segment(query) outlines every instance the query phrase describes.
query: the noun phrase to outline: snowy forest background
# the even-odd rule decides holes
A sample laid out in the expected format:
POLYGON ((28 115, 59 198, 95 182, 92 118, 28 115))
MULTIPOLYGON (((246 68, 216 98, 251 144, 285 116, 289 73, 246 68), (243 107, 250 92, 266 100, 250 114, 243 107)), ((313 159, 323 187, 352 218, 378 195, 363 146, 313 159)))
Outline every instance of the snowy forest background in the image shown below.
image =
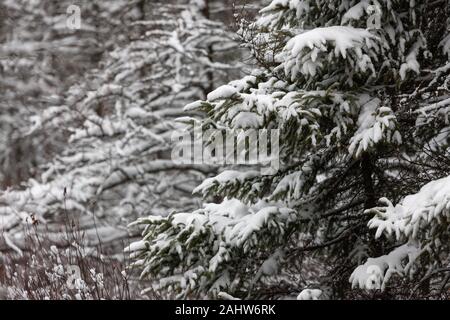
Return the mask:
POLYGON ((450 0, 130 0, 75 1, 21 0, 0 0, 0 299, 16 299, 446 299, 450 298, 450 0), (280 129, 279 171, 261 175, 261 163, 245 165, 177 163, 172 161, 173 131, 191 131, 193 125, 219 130, 280 129), (70 28, 71 10, 74 5, 80 9, 80 28, 70 28))

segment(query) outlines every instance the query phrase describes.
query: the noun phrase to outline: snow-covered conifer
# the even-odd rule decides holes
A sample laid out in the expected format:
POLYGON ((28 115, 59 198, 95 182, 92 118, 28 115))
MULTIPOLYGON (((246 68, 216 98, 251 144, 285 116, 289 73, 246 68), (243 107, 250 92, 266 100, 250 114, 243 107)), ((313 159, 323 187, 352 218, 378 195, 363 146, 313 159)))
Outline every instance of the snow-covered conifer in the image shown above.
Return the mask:
POLYGON ((61 104, 45 108, 33 118, 31 132, 68 131, 66 146, 44 168, 43 173, 36 178, 27 181, 24 188, 14 188, 1 193, 0 226, 16 245, 25 246, 21 226, 32 213, 42 223, 39 228, 48 229, 48 224, 55 225, 53 239, 57 240, 61 236, 58 222, 65 219, 65 211, 72 217, 80 217, 80 226, 86 230, 88 245, 96 245, 100 239, 104 244, 128 237, 126 225, 139 216, 164 213, 181 207, 187 210, 197 207, 198 201, 190 193, 204 176, 215 170, 208 165, 177 165, 171 159, 171 135, 174 130, 183 126, 174 120, 184 115, 182 107, 192 101, 203 99, 210 88, 224 83, 229 75, 240 74, 240 68, 234 62, 240 51, 233 39, 233 35, 221 21, 229 10, 217 1, 158 1, 158 5, 146 1, 128 3, 122 11, 138 10, 141 14, 132 16, 119 40, 99 63, 98 67, 88 71, 82 80, 71 86, 65 93, 61 104))
MULTIPOLYGON (((380 272, 389 276, 403 270, 398 265, 405 257, 418 255, 409 243, 391 252, 393 241, 375 241, 369 226, 378 228, 377 237, 383 232, 396 234, 398 239, 417 238, 425 239, 421 247, 448 236, 448 215, 446 197, 443 193, 417 205, 411 203, 441 188, 442 180, 425 186, 419 194, 405 198, 398 208, 391 205, 375 219, 371 213, 379 198, 384 197, 396 202, 419 189, 421 183, 449 173, 438 161, 447 151, 449 50, 448 10, 441 10, 441 5, 448 5, 448 1, 358 0, 335 1, 317 0, 275 0, 261 10, 258 19, 241 30, 242 40, 252 51, 259 66, 252 74, 214 90, 205 101, 189 104, 185 110, 204 111, 204 126, 232 129, 280 129, 280 170, 269 175, 260 175, 259 166, 228 168, 216 177, 208 179, 196 189, 197 193, 223 199, 221 204, 210 203, 192 213, 172 213, 166 217, 141 218, 136 223, 146 226, 142 240, 130 246, 137 264, 143 268, 142 276, 157 281, 156 287, 168 289, 179 297, 231 295, 238 298, 295 297, 306 288, 318 288, 329 298, 348 297, 350 293, 349 277, 356 266, 365 262, 380 266, 380 272), (388 256, 393 265, 366 259, 384 255, 388 256)), ((354 285, 362 283, 359 270, 351 278, 354 285)))
POLYGON ((73 1, 16 1, 4 0, 0 5, 1 18, 0 33, 0 184, 3 187, 15 185, 38 173, 38 166, 48 161, 61 146, 62 130, 55 132, 38 131, 30 132, 30 126, 35 118, 46 109, 49 114, 52 107, 61 103, 68 88, 79 80, 89 70, 96 66, 103 52, 119 41, 117 35, 124 34, 117 31, 122 27, 120 15, 123 21, 130 20, 130 14, 122 10, 127 7, 125 1, 104 1, 99 3, 87 2, 80 7, 81 15, 80 29, 70 29, 67 25, 69 7, 73 5, 73 1))

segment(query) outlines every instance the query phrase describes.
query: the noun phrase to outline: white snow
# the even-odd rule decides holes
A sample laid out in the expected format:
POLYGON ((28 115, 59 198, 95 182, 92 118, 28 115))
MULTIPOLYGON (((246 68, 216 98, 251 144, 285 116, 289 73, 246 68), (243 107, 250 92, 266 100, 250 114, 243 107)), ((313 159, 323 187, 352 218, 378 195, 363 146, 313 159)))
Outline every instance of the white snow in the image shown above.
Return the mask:
POLYGON ((357 21, 361 19, 363 15, 367 12, 368 7, 371 5, 371 1, 367 0, 364 0, 360 1, 355 5, 346 11, 346 12, 343 16, 342 20, 342 24, 345 24, 353 20, 357 21))
POLYGON ((388 254, 377 258, 369 258, 363 265, 359 266, 355 269, 350 277, 350 281, 353 288, 358 287, 362 289, 375 290, 375 289, 384 290, 389 279, 395 274, 401 275, 408 270, 418 255, 419 251, 415 246, 406 244, 397 248, 388 254))
POLYGON ((239 91, 234 87, 230 85, 224 85, 214 90, 214 91, 208 94, 207 99, 209 101, 213 101, 221 99, 225 99, 229 98, 233 95, 239 91))
POLYGON ((366 95, 362 95, 360 98, 360 104, 362 105, 357 124, 358 125, 358 129, 350 140, 349 153, 357 157, 358 157, 365 151, 373 147, 381 141, 386 141, 399 144, 402 142, 400 134, 396 129, 396 119, 394 114, 390 108, 381 105, 381 101, 377 98, 372 98, 366 95))
POLYGON ((226 170, 214 177, 205 179, 202 183, 193 190, 193 193, 201 193, 205 194, 209 189, 215 186, 220 184, 224 185, 229 184, 239 184, 243 183, 246 179, 250 179, 259 175, 259 172, 255 170, 245 171, 246 172, 231 170, 226 170))
POLYGON ((304 48, 314 49, 315 47, 326 51, 325 44, 328 42, 333 42, 335 52, 341 54, 343 58, 346 58, 346 51, 350 48, 364 44, 366 40, 376 38, 370 32, 364 29, 360 29, 346 26, 334 26, 330 27, 316 28, 296 36, 287 42, 286 49, 291 51, 292 56, 298 56, 304 48))
POLYGON ((300 292, 301 293, 297 296, 297 300, 319 300, 319 299, 322 294, 322 290, 318 289, 305 289, 300 292))
POLYGON ((416 238, 421 229, 433 222, 450 218, 450 176, 448 177, 432 181, 422 187, 418 193, 406 196, 401 202, 394 207, 390 201, 384 198, 382 200, 386 207, 375 208, 376 216, 370 220, 369 227, 376 229, 376 238, 380 237, 383 232, 389 235, 394 234, 398 240, 404 235, 412 238, 416 238))

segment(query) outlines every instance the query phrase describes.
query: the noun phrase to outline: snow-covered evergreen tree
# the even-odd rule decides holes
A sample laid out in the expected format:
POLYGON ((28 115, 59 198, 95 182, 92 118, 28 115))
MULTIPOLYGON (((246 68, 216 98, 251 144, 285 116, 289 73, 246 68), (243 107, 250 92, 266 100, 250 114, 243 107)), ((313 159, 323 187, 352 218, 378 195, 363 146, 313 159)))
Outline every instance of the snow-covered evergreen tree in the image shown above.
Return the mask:
POLYGON ((204 181, 195 191, 205 196, 222 197, 223 203, 206 203, 202 209, 171 214, 166 217, 151 216, 135 222, 145 226, 142 240, 129 246, 144 277, 155 280, 155 287, 166 289, 180 297, 205 296, 218 297, 222 291, 240 298, 298 296, 302 299, 312 295, 302 289, 318 287, 313 297, 349 297, 349 280, 363 287, 371 273, 366 268, 371 264, 380 267, 381 274, 388 278, 393 272, 402 271, 399 266, 407 255, 417 257, 416 246, 430 253, 419 267, 432 266, 438 270, 448 264, 448 209, 445 179, 432 182, 415 195, 402 199, 425 183, 450 173, 441 162, 448 155, 449 57, 448 9, 449 1, 365 0, 275 0, 259 12, 261 17, 241 31, 243 41, 251 48, 259 68, 250 75, 219 88, 208 95, 207 100, 189 104, 185 109, 204 111, 204 127, 226 128, 230 130, 280 128, 280 171, 270 175, 261 175, 258 167, 232 168, 204 181), (409 243, 391 252, 394 242, 375 240, 367 224, 377 229, 377 237, 383 232, 394 233, 399 241, 409 239, 409 243), (394 208, 389 201, 387 209, 372 209, 382 196, 403 204, 394 208), (392 264, 371 260, 366 258, 384 255, 392 258, 392 264), (366 264, 352 273, 353 269, 367 260, 366 264), (373 210, 379 214, 373 218, 373 210))
MULTIPOLYGON (((369 227, 376 230, 375 239, 390 238, 392 246, 381 256, 368 259, 365 263, 354 270, 350 279, 353 286, 365 289, 380 289, 384 291, 392 291, 392 282, 403 281, 400 286, 408 297, 422 297, 447 298, 450 285, 450 249, 449 245, 450 215, 448 200, 450 199, 449 184, 449 130, 448 117, 450 102, 450 3, 445 1, 417 4, 424 9, 419 13, 421 30, 426 39, 425 57, 420 61, 421 67, 419 75, 407 83, 410 87, 405 87, 397 96, 401 114, 406 147, 408 151, 401 155, 401 165, 409 167, 414 174, 400 176, 407 186, 397 192, 395 197, 383 198, 379 200, 381 206, 370 209, 365 212, 373 217, 369 222, 369 227), (393 275, 405 276, 399 279, 393 275)), ((403 174, 401 170, 395 174, 403 174)))
MULTIPOLYGON (((197 207, 197 200, 191 196, 192 189, 214 168, 201 165, 178 165, 170 160, 172 131, 181 126, 175 119, 183 115, 182 107, 189 102, 204 98, 212 87, 225 83, 229 76, 240 74, 240 67, 233 62, 239 54, 239 49, 225 25, 219 21, 228 16, 229 8, 219 1, 141 1, 127 4, 142 13, 130 21, 121 43, 105 56, 96 69, 91 70, 65 94, 62 105, 50 106, 33 118, 32 132, 40 131, 53 132, 68 130, 67 147, 48 164, 40 178, 29 180, 24 188, 7 190, 1 193, 0 225, 12 242, 19 246, 25 246, 21 226, 32 215, 42 222, 57 222, 65 219, 66 210, 72 218, 81 215, 79 223, 86 232, 88 244, 94 245, 100 240, 104 243, 127 237, 126 224, 142 215, 160 214, 180 207, 190 209, 197 207)), ((61 238, 61 225, 56 224, 52 230, 55 241, 61 238)), ((49 224, 43 223, 38 228, 47 229, 49 224)))

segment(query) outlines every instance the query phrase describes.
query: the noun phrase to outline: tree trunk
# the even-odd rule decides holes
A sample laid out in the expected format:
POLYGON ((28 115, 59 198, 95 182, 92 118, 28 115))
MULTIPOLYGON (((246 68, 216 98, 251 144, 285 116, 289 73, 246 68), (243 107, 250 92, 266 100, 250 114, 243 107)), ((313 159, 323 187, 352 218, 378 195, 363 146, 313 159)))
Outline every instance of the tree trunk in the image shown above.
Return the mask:
MULTIPOLYGON (((206 96, 214 89, 214 76, 212 71, 208 70, 206 73, 206 81, 207 81, 203 89, 204 93, 204 97, 206 100, 206 96)), ((201 12, 203 16, 207 19, 211 19, 210 6, 210 0, 204 0, 205 5, 202 10, 201 12)), ((214 52, 212 47, 210 44, 207 48, 207 57, 211 63, 212 61, 213 63, 213 56, 214 52)))
POLYGON ((373 180, 372 175, 374 171, 373 161, 368 153, 363 153, 361 160, 361 171, 363 182, 365 198, 364 209, 372 208, 376 206, 376 200, 373 180))

